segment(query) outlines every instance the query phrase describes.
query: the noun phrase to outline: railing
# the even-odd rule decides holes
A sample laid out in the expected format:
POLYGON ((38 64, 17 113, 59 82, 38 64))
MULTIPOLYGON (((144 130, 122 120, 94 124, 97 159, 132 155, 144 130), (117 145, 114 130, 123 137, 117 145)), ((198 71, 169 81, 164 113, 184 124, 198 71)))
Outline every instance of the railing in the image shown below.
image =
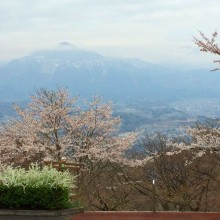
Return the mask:
POLYGON ((54 162, 56 161, 46 161, 43 163, 47 166, 52 166, 52 167, 57 169, 59 171, 63 171, 68 170, 71 174, 75 175, 79 175, 80 173, 81 168, 83 168, 83 164, 75 163, 68 162, 64 161, 54 162))

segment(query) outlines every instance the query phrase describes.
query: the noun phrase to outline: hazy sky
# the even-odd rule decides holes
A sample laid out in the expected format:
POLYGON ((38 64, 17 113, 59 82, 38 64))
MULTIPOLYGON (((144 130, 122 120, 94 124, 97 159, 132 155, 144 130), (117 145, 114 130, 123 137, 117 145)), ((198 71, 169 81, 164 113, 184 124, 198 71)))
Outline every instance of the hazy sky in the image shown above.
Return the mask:
POLYGON ((0 60, 7 60, 25 55, 35 50, 56 47, 60 42, 67 41, 77 46, 101 53, 108 56, 129 57, 136 57, 151 62, 161 64, 177 66, 202 67, 213 67, 212 58, 205 54, 201 54, 196 46, 192 42, 193 35, 198 36, 197 29, 204 32, 209 36, 214 30, 219 30, 220 13, 220 0, 0 0, 0 29, 1 33, 0 38, 0 60))

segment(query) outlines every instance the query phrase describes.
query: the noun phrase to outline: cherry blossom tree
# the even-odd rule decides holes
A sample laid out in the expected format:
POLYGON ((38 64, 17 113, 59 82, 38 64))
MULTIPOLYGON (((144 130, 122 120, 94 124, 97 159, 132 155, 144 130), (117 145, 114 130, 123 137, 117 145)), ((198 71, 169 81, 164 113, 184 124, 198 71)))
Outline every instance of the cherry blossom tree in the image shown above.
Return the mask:
MULTIPOLYGON (((201 184, 198 185, 197 189, 201 189, 200 195, 202 196, 198 201, 197 206, 201 203, 204 192, 205 194, 205 201, 204 210, 211 209, 213 208, 213 204, 207 209, 209 203, 212 203, 211 199, 216 199, 215 195, 211 192, 215 186, 214 192, 219 188, 220 180, 219 182, 220 159, 220 132, 219 122, 213 126, 208 124, 198 124, 195 126, 187 128, 187 133, 190 138, 191 136, 191 141, 189 143, 180 141, 176 142, 170 142, 169 145, 173 146, 172 151, 170 152, 166 152, 166 155, 168 155, 175 158, 175 157, 184 153, 190 152, 191 157, 188 158, 185 162, 185 168, 190 168, 196 175, 197 178, 193 181, 195 184, 198 177, 197 176, 199 173, 199 180, 201 180, 201 184), (210 202, 206 201, 210 200, 210 202)), ((220 48, 217 42, 218 33, 215 31, 209 39, 206 35, 199 30, 200 38, 194 37, 194 42, 200 49, 200 51, 219 56, 220 54, 220 48)), ((218 59, 213 62, 219 64, 220 64, 220 59, 218 59)), ((220 70, 220 68, 216 68, 211 71, 220 70)), ((190 194, 193 195, 193 193, 190 194)))
MULTIPOLYGON (((220 143, 220 130, 219 126, 210 127, 210 126, 200 124, 196 126, 187 128, 187 131, 188 135, 192 137, 192 140, 190 144, 182 143, 173 143, 173 144, 176 149, 176 151, 171 152, 173 153, 177 153, 182 151, 183 150, 193 150, 196 155, 196 157, 200 157, 206 153, 208 150, 210 154, 211 153, 219 153, 220 151, 219 145, 220 143)), ((218 33, 217 31, 213 32, 212 36, 210 38, 206 37, 206 36, 203 32, 199 31, 200 37, 201 38, 194 37, 193 42, 199 47, 200 51, 212 54, 219 56, 220 54, 220 48, 217 42, 218 33)), ((214 63, 220 63, 219 59, 215 60, 214 59, 214 63)), ((216 68, 211 71, 213 71, 220 70, 219 68, 216 68)))
MULTIPOLYGON (((213 33, 211 38, 206 37, 204 33, 200 31, 199 32, 201 39, 194 37, 194 42, 200 49, 200 51, 205 52, 206 52, 220 56, 220 49, 218 43, 217 44, 216 40, 218 36, 217 30, 213 33)), ((214 63, 220 63, 220 60, 214 60, 214 63)), ((211 71, 213 71, 220 70, 219 68, 216 68, 211 71)))
POLYGON ((103 104, 100 98, 96 97, 90 102, 83 102, 79 103, 77 97, 70 98, 67 91, 62 89, 55 91, 51 91, 44 89, 40 89, 31 97, 31 101, 25 109, 15 105, 18 117, 5 122, 0 127, 0 132, 1 162, 6 162, 18 164, 29 163, 35 161, 42 161, 47 158, 53 160, 60 161, 63 156, 76 161, 85 162, 85 160, 94 161, 101 161, 126 162, 125 151, 130 148, 136 137, 135 133, 118 134, 118 130, 120 123, 120 118, 112 116, 112 108, 110 104, 103 104))

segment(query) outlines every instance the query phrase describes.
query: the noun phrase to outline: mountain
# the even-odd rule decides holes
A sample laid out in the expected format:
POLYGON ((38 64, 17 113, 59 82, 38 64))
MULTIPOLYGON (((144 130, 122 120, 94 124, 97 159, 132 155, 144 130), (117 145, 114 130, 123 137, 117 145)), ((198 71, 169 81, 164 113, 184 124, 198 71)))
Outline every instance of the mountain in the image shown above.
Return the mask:
POLYGON ((25 100, 39 87, 55 88, 59 86, 68 88, 72 95, 79 95, 86 98, 89 98, 95 95, 102 95, 104 99, 122 102, 133 102, 147 100, 179 100, 193 98, 220 98, 220 89, 219 85, 220 79, 220 74, 217 72, 211 73, 206 70, 198 70, 186 71, 169 68, 153 64, 136 59, 122 59, 105 57, 99 54, 77 48, 66 42, 62 42, 59 47, 53 50, 45 50, 35 52, 28 56, 13 60, 7 64, 0 67, 0 100, 5 101, 25 100))

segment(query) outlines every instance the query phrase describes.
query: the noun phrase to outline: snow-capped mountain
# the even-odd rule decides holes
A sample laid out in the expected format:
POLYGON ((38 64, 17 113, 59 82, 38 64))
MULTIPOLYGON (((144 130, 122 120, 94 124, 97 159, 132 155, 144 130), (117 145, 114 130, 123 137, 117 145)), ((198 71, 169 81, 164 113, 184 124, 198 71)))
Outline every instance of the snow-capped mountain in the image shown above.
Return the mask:
POLYGON ((96 95, 102 95, 106 100, 121 101, 129 101, 141 99, 171 99, 194 98, 220 97, 220 73, 211 73, 205 70, 198 70, 185 72, 171 68, 167 68, 149 63, 136 59, 122 59, 105 57, 96 53, 79 49, 66 42, 62 42, 57 49, 38 51, 33 53, 29 56, 23 57, 19 59, 13 60, 7 64, 0 67, 0 100, 22 100, 27 99, 29 95, 33 93, 35 89, 41 87, 54 88, 58 86, 67 87, 73 95, 79 95, 87 98, 96 95))

